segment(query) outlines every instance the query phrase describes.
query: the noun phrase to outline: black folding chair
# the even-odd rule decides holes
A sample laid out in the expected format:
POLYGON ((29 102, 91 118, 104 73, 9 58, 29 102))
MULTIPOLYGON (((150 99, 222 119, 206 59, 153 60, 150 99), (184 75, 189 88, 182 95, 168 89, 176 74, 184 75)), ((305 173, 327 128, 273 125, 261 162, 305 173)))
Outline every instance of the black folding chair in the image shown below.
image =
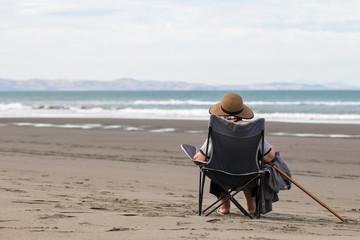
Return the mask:
POLYGON ((209 161, 200 165, 199 194, 199 216, 203 213, 207 216, 213 212, 227 201, 231 201, 245 216, 252 217, 240 204, 234 197, 241 191, 255 188, 256 218, 260 218, 261 208, 261 197, 263 186, 263 180, 264 174, 263 167, 264 159, 263 151, 259 151, 260 147, 264 150, 264 136, 265 120, 261 118, 250 122, 242 123, 234 123, 217 116, 211 114, 208 133, 206 152, 205 151, 206 160, 209 155, 209 161), (205 177, 209 178, 220 186, 225 194, 223 203, 218 203, 223 199, 219 199, 202 211, 202 206, 205 177))

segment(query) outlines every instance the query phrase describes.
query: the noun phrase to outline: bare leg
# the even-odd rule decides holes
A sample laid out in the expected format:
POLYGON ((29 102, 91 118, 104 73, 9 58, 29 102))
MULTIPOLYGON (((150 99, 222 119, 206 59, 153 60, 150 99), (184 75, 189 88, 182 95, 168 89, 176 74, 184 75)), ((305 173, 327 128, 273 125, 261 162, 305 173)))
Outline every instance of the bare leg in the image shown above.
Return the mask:
MULTIPOLYGON (((218 211, 221 213, 226 214, 228 214, 230 211, 230 202, 229 200, 222 205, 221 206, 218 211)), ((223 192, 220 196, 221 199, 225 194, 223 192)), ((220 201, 223 202, 228 198, 225 198, 220 201)))
POLYGON ((255 214, 256 206, 254 197, 251 196, 251 190, 244 190, 244 194, 247 202, 248 212, 251 214, 255 214))

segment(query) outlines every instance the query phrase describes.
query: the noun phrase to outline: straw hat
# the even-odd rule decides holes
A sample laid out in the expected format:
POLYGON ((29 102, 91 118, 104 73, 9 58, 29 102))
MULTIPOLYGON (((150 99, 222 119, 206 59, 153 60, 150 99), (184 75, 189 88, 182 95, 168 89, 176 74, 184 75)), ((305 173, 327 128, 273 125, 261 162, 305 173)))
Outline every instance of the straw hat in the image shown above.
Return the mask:
POLYGON ((239 117, 245 119, 250 119, 254 117, 254 115, 251 109, 244 104, 243 101, 242 97, 238 94, 234 93, 228 93, 223 96, 222 101, 214 105, 209 109, 209 113, 212 114, 222 116, 234 116, 239 117))

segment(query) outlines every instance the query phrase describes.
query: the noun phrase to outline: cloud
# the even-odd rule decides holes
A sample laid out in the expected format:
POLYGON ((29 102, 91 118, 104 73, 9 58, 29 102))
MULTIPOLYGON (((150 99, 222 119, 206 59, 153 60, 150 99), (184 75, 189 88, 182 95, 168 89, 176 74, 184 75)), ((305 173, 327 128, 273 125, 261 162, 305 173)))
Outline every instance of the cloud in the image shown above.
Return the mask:
POLYGON ((360 28, 359 1, 277 1, 273 0, 253 1, 210 1, 158 0, 144 1, 136 0, 128 1, 106 0, 102 1, 86 0, 55 0, 51 1, 29 0, 2 0, 0 14, 0 44, 7 47, 0 50, 0 58, 3 68, 2 77, 28 78, 39 77, 53 78, 51 77, 104 79, 108 80, 126 76, 144 79, 165 80, 206 81, 215 83, 222 79, 230 84, 240 79, 251 79, 255 81, 263 81, 303 79, 313 79, 317 81, 338 81, 345 75, 347 81, 356 83, 359 69, 356 65, 360 59, 360 28))
POLYGON ((70 11, 76 8, 77 6, 69 1, 48 1, 34 0, 30 0, 28 1, 17 1, 17 8, 18 6, 17 14, 22 15, 33 15, 46 14, 50 14, 59 12, 63 12, 70 11))

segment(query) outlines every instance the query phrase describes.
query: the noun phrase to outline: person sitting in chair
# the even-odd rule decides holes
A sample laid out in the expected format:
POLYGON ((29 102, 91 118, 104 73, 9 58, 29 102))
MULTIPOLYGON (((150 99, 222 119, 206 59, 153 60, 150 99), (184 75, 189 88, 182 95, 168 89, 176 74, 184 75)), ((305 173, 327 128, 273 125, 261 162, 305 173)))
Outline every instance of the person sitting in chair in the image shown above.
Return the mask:
MULTIPOLYGON (((244 122, 243 119, 252 119, 254 115, 251 109, 243 103, 243 99, 239 94, 235 93, 228 93, 223 96, 222 101, 214 105, 209 109, 209 113, 212 114, 223 117, 225 119, 237 123, 244 122)), ((275 155, 275 148, 271 145, 265 140, 264 143, 264 149, 259 150, 264 152, 264 162, 268 163, 274 159, 275 155)), ((252 194, 252 190, 250 189, 248 190, 244 190, 244 194, 247 202, 247 206, 249 214, 255 214, 256 207, 255 200, 252 194)), ((213 194, 219 198, 223 198, 224 194, 219 186, 215 182, 211 181, 210 186, 210 193, 213 194)), ((199 161, 205 161, 205 153, 207 144, 206 140, 199 152, 194 156, 194 160, 199 161)), ((230 201, 226 201, 218 210, 218 213, 223 214, 228 214, 230 211, 230 201)), ((211 144, 209 144, 209 148, 211 148, 211 144)), ((212 151, 208 151, 208 157, 210 152, 212 151)))

